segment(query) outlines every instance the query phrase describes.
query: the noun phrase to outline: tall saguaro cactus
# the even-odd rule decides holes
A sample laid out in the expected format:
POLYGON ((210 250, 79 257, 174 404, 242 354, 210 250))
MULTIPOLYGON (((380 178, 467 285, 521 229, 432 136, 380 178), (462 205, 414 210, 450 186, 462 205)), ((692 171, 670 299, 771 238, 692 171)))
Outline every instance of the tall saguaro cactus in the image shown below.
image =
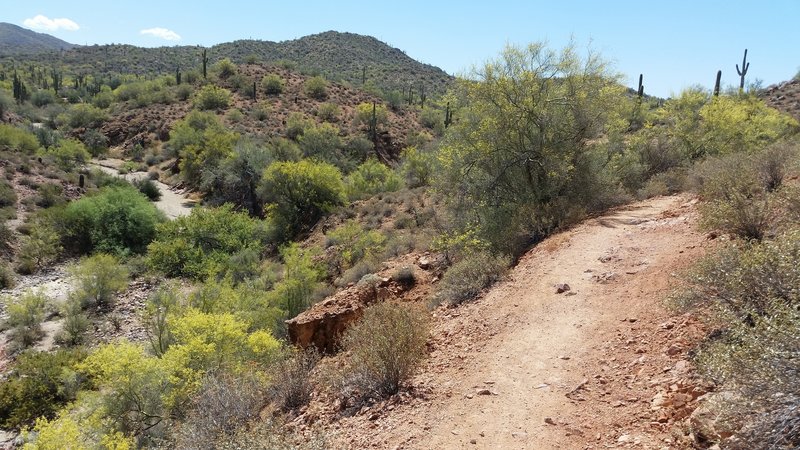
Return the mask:
POLYGON ((643 74, 640 74, 639 78, 637 94, 640 100, 642 99, 644 92, 643 78, 643 74))
POLYGON ((740 77, 740 90, 743 90, 745 85, 745 77, 749 68, 749 64, 747 61, 747 49, 745 49, 744 54, 741 71, 737 63, 736 68, 737 72, 740 77))
POLYGON ((205 80, 207 77, 207 62, 208 64, 207 50, 203 48, 202 57, 202 66, 203 76, 205 80))
POLYGON ((714 96, 719 96, 721 79, 722 71, 718 70, 716 77, 715 85, 714 90, 714 96))

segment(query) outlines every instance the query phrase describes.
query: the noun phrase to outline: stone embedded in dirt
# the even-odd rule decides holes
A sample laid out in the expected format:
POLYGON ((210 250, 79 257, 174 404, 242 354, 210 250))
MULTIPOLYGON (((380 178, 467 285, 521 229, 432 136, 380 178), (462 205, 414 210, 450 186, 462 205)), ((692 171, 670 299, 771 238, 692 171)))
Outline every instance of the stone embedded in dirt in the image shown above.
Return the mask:
POLYGON ((570 357, 565 355, 562 355, 558 356, 559 359, 564 360, 569 360, 570 358, 570 357))
POLYGON ((517 438, 523 439, 527 438, 528 434, 524 432, 521 432, 517 431, 519 432, 513 432, 511 433, 512 437, 517 438))
POLYGON ((421 256, 418 260, 417 264, 421 269, 426 270, 430 269, 431 265, 431 261, 429 257, 425 256, 421 256))
POLYGON ((555 286, 556 290, 556 293, 559 294, 570 291, 571 290, 570 286, 566 283, 560 283, 555 286))
POLYGON ((683 348, 680 345, 672 343, 667 349, 666 352, 669 356, 673 356, 678 354, 682 352, 683 348))
POLYGON ((536 386, 535 385, 535 389, 540 389, 549 387, 549 385, 545 383, 543 383, 536 386))
POLYGON ((498 395, 497 392, 489 390, 490 389, 478 389, 476 392, 477 395, 487 395, 485 396, 492 395, 498 395))
POLYGON ((557 425, 552 418, 548 417, 547 416, 544 420, 545 423, 551 425, 557 425))

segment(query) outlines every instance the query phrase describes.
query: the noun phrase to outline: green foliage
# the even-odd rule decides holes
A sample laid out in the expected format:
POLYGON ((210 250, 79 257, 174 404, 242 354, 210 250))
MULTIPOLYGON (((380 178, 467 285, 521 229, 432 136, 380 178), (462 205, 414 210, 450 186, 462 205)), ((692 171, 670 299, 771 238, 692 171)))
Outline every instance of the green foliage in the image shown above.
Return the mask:
POLYGON ((289 139, 296 140, 301 137, 305 130, 314 125, 313 122, 300 112, 290 113, 286 121, 286 134, 289 139))
POLYGON ((507 258, 496 256, 484 251, 477 251, 466 255, 462 259, 451 266, 445 274, 438 286, 435 299, 438 303, 442 301, 454 304, 461 303, 474 298, 501 278, 509 266, 509 262, 507 258))
MULTIPOLYGON (((356 108, 354 119, 354 124, 357 126, 369 127, 373 120, 373 103, 361 103, 356 108)), ((386 106, 382 104, 375 104, 375 120, 378 126, 384 126, 388 124, 388 112, 386 106)))
POLYGON ((214 69, 218 77, 222 79, 226 79, 232 76, 236 73, 237 69, 236 65, 228 58, 224 58, 215 64, 214 69))
POLYGON ((4 263, 0 263, 0 289, 9 289, 13 288, 16 284, 16 277, 12 269, 8 263, 2 262, 4 263))
POLYGON ((81 140, 84 144, 92 156, 96 157, 104 153, 108 150, 108 138, 96 129, 89 129, 82 135, 81 140))
POLYGON ((15 363, 14 370, 9 373, 9 377, 0 385, 0 426, 6 429, 15 429, 32 424, 37 417, 52 418, 60 407, 73 400, 74 396, 75 365, 86 356, 82 350, 66 350, 60 349, 52 352, 27 351, 19 355, 15 363))
POLYGON ((292 318, 312 305, 314 291, 319 287, 319 283, 323 276, 323 270, 319 263, 313 260, 317 253, 316 248, 304 249, 297 244, 293 243, 281 249, 281 256, 285 265, 284 277, 270 293, 270 302, 285 311, 287 318, 292 318))
POLYGON ((0 124, 0 147, 7 147, 12 150, 21 152, 30 155, 34 154, 40 147, 39 143, 35 135, 28 131, 11 125, 4 124, 0 124))
POLYGON ((93 128, 99 127, 108 117, 104 111, 90 104, 85 104, 81 103, 73 106, 68 109, 66 113, 58 117, 58 123, 73 129, 86 127, 93 128))
POLYGON ((260 193, 267 205, 266 211, 283 239, 288 239, 310 229, 324 215, 344 203, 344 186, 340 171, 335 167, 326 163, 303 160, 298 162, 278 162, 271 165, 265 170, 260 187, 260 193))
POLYGON ((19 263, 17 269, 21 273, 31 273, 55 261, 61 253, 60 236, 53 226, 43 221, 35 221, 31 227, 28 235, 22 238, 22 243, 18 255, 18 259, 19 263))
POLYGON ((81 300, 84 307, 108 307, 113 301, 115 295, 126 288, 128 284, 129 273, 126 267, 120 263, 115 256, 103 254, 97 254, 83 259, 79 264, 70 268, 69 272, 75 281, 75 291, 72 295, 81 300))
POLYGON ((17 197, 16 193, 13 188, 8 182, 2 181, 0 184, 0 208, 3 208, 11 206, 16 206, 17 201, 17 197))
POLYGON ((42 336, 41 323, 44 319, 45 311, 48 301, 43 292, 35 292, 30 290, 18 297, 6 298, 7 312, 7 318, 4 323, 4 327, 11 329, 11 338, 15 343, 23 348, 31 346, 42 336))
POLYGON ((195 107, 201 110, 209 110, 226 109, 229 105, 231 101, 231 93, 226 89, 211 84, 203 87, 196 92, 194 96, 193 103, 195 107))
POLYGON ((319 100, 324 100, 327 96, 328 82, 323 78, 319 76, 308 78, 304 84, 304 91, 306 95, 312 98, 319 100))
POLYGON ((175 151, 180 158, 181 175, 186 183, 193 187, 200 187, 206 178, 212 175, 214 171, 222 161, 233 153, 234 146, 239 137, 235 133, 225 130, 219 121, 213 113, 192 112, 176 125, 170 133, 170 149, 175 151))
POLYGON ((56 102, 56 98, 53 92, 46 90, 41 89, 34 92, 31 97, 31 103, 35 106, 40 108, 56 102))
POLYGON ((299 136, 298 143, 305 157, 314 159, 332 164, 342 169, 348 166, 349 162, 345 156, 341 153, 342 141, 339 135, 339 129, 334 125, 327 123, 323 123, 319 125, 310 125, 305 128, 303 134, 299 136))
POLYGON ((444 113, 440 110, 432 108, 427 108, 420 111, 420 122, 427 128, 433 131, 436 135, 440 136, 444 134, 445 127, 444 124, 444 113))
POLYGON ((74 295, 66 300, 61 308, 60 313, 63 319, 61 332, 56 336, 56 341, 67 346, 74 346, 83 344, 85 340, 86 334, 91 324, 87 316, 84 312, 84 300, 78 296, 74 295))
POLYGON ((333 103, 327 103, 327 102, 319 105, 317 109, 316 114, 322 121, 327 122, 337 122, 341 114, 341 108, 337 104, 333 103))
POLYGON ((359 166, 351 173, 346 177, 346 190, 348 198, 352 201, 367 197, 384 192, 393 192, 399 190, 402 186, 402 181, 395 171, 373 158, 370 158, 359 166))
POLYGON ((71 139, 62 139, 54 146, 50 147, 45 150, 44 154, 52 158, 60 169, 66 172, 71 172, 78 166, 85 164, 91 158, 90 154, 83 143, 77 140, 71 139))
POLYGON ((458 96, 463 105, 459 121, 452 125, 440 149, 439 160, 442 166, 436 181, 455 216, 465 225, 479 224, 479 234, 497 249, 512 253, 520 239, 528 241, 580 216, 587 210, 600 209, 613 202, 616 186, 605 178, 602 165, 609 159, 604 147, 595 139, 622 126, 623 89, 603 60, 594 52, 582 57, 572 45, 560 51, 549 50, 543 44, 531 44, 525 48, 507 47, 498 60, 487 63, 473 78, 459 83, 458 96))
POLYGON ((425 345, 428 334, 428 321, 427 312, 421 309, 388 303, 377 304, 366 309, 361 320, 347 330, 343 338, 343 347, 351 353, 351 358, 342 383, 344 396, 360 399, 375 398, 379 399, 395 394, 400 388, 402 383, 412 376, 425 355, 425 345))
POLYGON ((156 202, 160 200, 162 195, 160 190, 157 184, 152 180, 148 178, 145 178, 140 180, 135 181, 134 184, 139 191, 143 194, 151 201, 156 202))
POLYGON ((206 199, 210 205, 220 205, 226 203, 231 203, 246 210, 252 215, 258 217, 263 214, 263 205, 257 194, 257 189, 265 168, 271 163, 284 157, 279 148, 283 145, 279 143, 270 143, 266 146, 259 145, 249 140, 239 140, 231 153, 215 170, 206 172, 204 179, 203 188, 209 194, 206 199))
POLYGON ((415 147, 406 147, 401 154, 401 161, 400 172, 409 188, 414 188, 428 185, 433 177, 434 169, 436 160, 435 156, 429 152, 419 150, 415 147))
POLYGON ((284 88, 285 82, 279 75, 275 74, 268 74, 263 77, 261 81, 261 85, 267 95, 278 95, 282 93, 284 88))
POLYGON ((97 194, 69 203, 60 215, 56 217, 58 229, 65 247, 73 253, 84 254, 95 252, 102 252, 120 255, 132 253, 142 253, 156 236, 156 225, 165 220, 163 214, 135 188, 129 185, 107 187, 100 190, 97 194))
POLYGON ((211 275, 225 274, 231 256, 247 248, 258 249, 262 248, 266 241, 264 229, 259 221, 251 218, 244 212, 235 212, 229 204, 218 208, 195 208, 190 215, 160 225, 157 239, 148 247, 148 260, 151 267, 170 276, 184 276, 197 279, 204 279, 211 275))
POLYGON ((348 269, 363 259, 372 260, 376 259, 384 250, 386 242, 386 237, 377 230, 365 231, 357 220, 349 220, 344 224, 337 228, 331 231, 326 236, 329 244, 339 246, 340 250, 339 254, 344 265, 343 269, 348 269))

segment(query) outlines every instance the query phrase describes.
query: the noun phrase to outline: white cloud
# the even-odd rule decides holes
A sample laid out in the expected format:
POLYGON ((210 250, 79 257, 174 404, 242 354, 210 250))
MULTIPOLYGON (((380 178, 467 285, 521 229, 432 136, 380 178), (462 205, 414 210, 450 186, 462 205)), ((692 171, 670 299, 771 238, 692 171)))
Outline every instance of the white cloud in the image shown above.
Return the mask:
POLYGON ((152 28, 141 30, 140 33, 146 35, 151 35, 165 40, 172 41, 177 41, 181 39, 180 35, 173 31, 168 29, 159 27, 154 27, 156 28, 152 28))
POLYGON ((36 15, 35 17, 26 19, 22 22, 25 26, 36 30, 55 31, 59 30, 76 31, 80 28, 78 24, 71 20, 66 18, 57 18, 51 19, 43 15, 36 15))

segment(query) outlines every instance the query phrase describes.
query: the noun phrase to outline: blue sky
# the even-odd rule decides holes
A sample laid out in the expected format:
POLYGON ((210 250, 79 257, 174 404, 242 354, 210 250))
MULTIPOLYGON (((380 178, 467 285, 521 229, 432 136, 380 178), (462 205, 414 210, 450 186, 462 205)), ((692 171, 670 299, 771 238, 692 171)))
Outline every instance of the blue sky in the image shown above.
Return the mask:
POLYGON ((499 1, 485 2, 437 0, 392 2, 362 1, 245 1, 241 0, 180 2, 174 1, 35 1, 6 3, 1 20, 48 33, 75 44, 127 43, 144 46, 212 44, 245 38, 281 41, 329 30, 346 31, 375 36, 418 60, 441 67, 450 74, 467 73, 471 67, 497 55, 505 45, 544 41, 556 49, 565 45, 572 36, 581 47, 589 43, 614 65, 631 87, 638 82, 638 73, 643 73, 646 92, 666 97, 694 84, 712 85, 717 69, 723 70, 723 85, 739 85, 734 64, 740 63, 746 47, 751 65, 747 80, 760 79, 767 85, 792 78, 800 68, 800 0, 726 1, 707 0, 613 1, 499 1))

